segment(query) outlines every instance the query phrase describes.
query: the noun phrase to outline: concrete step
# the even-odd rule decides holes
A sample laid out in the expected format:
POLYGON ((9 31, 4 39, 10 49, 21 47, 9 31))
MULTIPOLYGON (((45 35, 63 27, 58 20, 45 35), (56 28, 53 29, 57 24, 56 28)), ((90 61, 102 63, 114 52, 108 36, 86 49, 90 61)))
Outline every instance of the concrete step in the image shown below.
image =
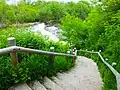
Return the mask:
POLYGON ((50 78, 45 77, 44 79, 44 83, 43 84, 46 88, 48 90, 63 90, 58 84, 49 79, 50 78))
POLYGON ((63 81, 65 80, 59 79, 58 78, 53 76, 52 78, 54 82, 58 84, 62 89, 63 90, 75 90, 75 88, 72 84, 68 84, 68 82, 63 81))
POLYGON ((7 90, 32 90, 25 82, 24 84, 19 84, 11 87, 7 90))
POLYGON ((32 90, 47 90, 40 82, 36 80, 37 81, 30 82, 30 84, 29 85, 32 90))

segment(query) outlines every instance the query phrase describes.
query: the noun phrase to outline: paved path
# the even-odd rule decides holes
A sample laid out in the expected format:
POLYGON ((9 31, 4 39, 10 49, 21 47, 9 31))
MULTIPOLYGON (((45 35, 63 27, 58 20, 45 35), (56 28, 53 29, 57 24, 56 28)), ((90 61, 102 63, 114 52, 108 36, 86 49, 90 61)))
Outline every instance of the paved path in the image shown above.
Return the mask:
POLYGON ((60 86, 65 89, 62 90, 68 90, 69 86, 71 89, 72 90, 101 90, 102 85, 102 81, 99 73, 97 65, 92 60, 85 57, 78 57, 76 61, 76 66, 68 72, 66 73, 59 73, 57 77, 58 79, 57 81, 55 78, 56 83, 60 85, 60 86), (65 84, 60 84, 63 83, 65 84))

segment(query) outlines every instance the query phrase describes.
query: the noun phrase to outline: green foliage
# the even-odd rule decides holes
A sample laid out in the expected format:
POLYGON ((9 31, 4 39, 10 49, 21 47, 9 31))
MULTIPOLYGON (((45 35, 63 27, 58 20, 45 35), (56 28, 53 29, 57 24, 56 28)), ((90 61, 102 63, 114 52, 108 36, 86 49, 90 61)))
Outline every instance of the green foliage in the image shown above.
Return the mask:
POLYGON ((82 1, 77 2, 79 3, 75 3, 69 2, 71 3, 65 3, 53 1, 49 2, 42 1, 38 1, 34 3, 30 4, 31 3, 26 3, 25 1, 21 0, 22 1, 17 4, 19 5, 8 5, 4 2, 0 1, 0 19, 1 23, 7 24, 16 23, 16 24, 20 23, 35 22, 39 21, 43 22, 47 22, 51 20, 57 21, 61 20, 61 18, 67 14, 74 15, 81 18, 83 21, 88 15, 88 14, 92 8, 92 7, 88 2, 82 1))
POLYGON ((61 24, 61 28, 63 29, 62 33, 65 37, 66 35, 66 38, 64 38, 72 44, 78 47, 82 47, 82 44, 86 43, 85 42, 86 37, 87 39, 87 32, 86 25, 84 25, 83 21, 79 18, 74 17, 76 16, 72 16, 68 14, 69 15, 67 15, 62 19, 61 24))
MULTIPOLYGON (((65 34, 66 40, 68 40, 78 48, 76 49, 85 49, 99 51, 97 50, 102 50, 102 57, 110 59, 107 61, 110 65, 111 64, 116 61, 117 65, 113 67, 119 72, 120 72, 120 62, 119 64, 120 56, 120 4, 119 6, 120 2, 119 0, 105 0, 107 1, 103 1, 102 3, 95 6, 88 15, 88 17, 83 21, 78 18, 74 16, 66 15, 62 20, 61 27, 63 30, 62 32, 64 36, 65 34), (83 37, 81 36, 84 35, 83 37), (79 33, 80 32, 82 33, 79 33), (82 43, 79 43, 80 42, 82 43)), ((88 57, 93 58, 97 64, 99 68, 104 84, 103 90, 117 90, 116 82, 115 77, 112 73, 99 58, 96 58, 99 56, 96 56, 92 55, 92 57, 88 54, 82 54, 88 57)))
POLYGON ((55 1, 47 3, 46 3, 44 7, 39 7, 41 8, 39 14, 39 19, 44 22, 46 21, 53 20, 60 20, 65 14, 66 13, 64 8, 65 8, 63 3, 53 2, 55 1))
MULTIPOLYGON (((19 63, 16 67, 13 67, 11 63, 11 59, 9 54, 5 56, 0 56, 0 78, 0 90, 5 90, 9 87, 19 83, 27 82, 32 81, 37 79, 38 80, 42 80, 43 77, 47 76, 56 75, 57 72, 60 72, 65 71, 71 68, 74 64, 74 63, 70 61, 72 60, 70 57, 68 62, 66 62, 66 58, 65 58, 61 56, 57 57, 57 56, 55 57, 53 67, 51 68, 49 67, 49 63, 51 59, 50 60, 50 56, 44 55, 39 55, 23 53, 18 53, 18 57, 19 63)), ((36 49, 41 50, 45 50, 49 51, 49 48, 52 46, 56 47, 55 48, 55 52, 62 52, 66 53, 68 49, 68 45, 66 44, 62 44, 61 42, 57 43, 52 41, 48 41, 48 39, 40 34, 35 34, 32 32, 24 28, 19 29, 15 28, 8 28, 0 31, 0 48, 3 48, 8 47, 7 40, 7 38, 11 37, 15 37, 16 39, 17 46, 20 46, 28 48, 36 49)))
POLYGON ((54 68, 56 72, 61 72, 69 70, 71 67, 72 66, 75 64, 73 63, 72 62, 73 59, 69 57, 68 56, 68 61, 66 57, 64 57, 56 56, 55 59, 54 68), (62 62, 63 64, 61 64, 62 62), (63 62, 64 62, 65 63, 63 63, 63 62), (71 63, 68 63, 69 62, 71 63))
POLYGON ((84 1, 79 1, 79 2, 75 4, 74 2, 68 2, 66 6, 68 7, 66 7, 67 9, 66 8, 67 12, 68 13, 71 15, 73 15, 82 19, 83 20, 87 17, 89 12, 90 12, 92 8, 92 4, 91 6, 88 2, 84 1))
MULTIPOLYGON (((39 1, 32 4, 21 2, 16 6, 14 5, 8 5, 4 3, 6 2, 0 2, 0 19, 1 23, 8 23, 6 24, 16 23, 31 22, 38 21, 47 22, 51 20, 55 20, 57 21, 61 20, 61 25, 63 37, 62 38, 67 41, 78 49, 85 49, 99 51, 97 50, 102 50, 102 54, 104 58, 108 58, 109 59, 108 63, 112 64, 112 62, 116 62, 118 66, 114 66, 115 69, 119 72, 120 72, 119 68, 120 68, 119 60, 120 56, 120 4, 120 0, 91 0, 93 6, 87 2, 83 1, 80 1, 77 3, 72 2, 66 3, 51 2, 39 1), (98 3, 101 2, 101 4, 98 3)), ((55 61, 54 66, 50 71, 52 71, 48 73, 47 71, 49 69, 45 67, 49 66, 49 57, 45 56, 41 56, 28 54, 18 53, 20 59, 21 65, 20 63, 17 67, 19 74, 16 69, 12 68, 12 66, 10 62, 10 57, 1 57, 0 59, 0 63, 2 70, 0 71, 2 78, 0 80, 5 82, 1 82, 0 87, 5 86, 7 87, 19 82, 23 82, 42 78, 38 78, 49 74, 50 75, 56 74, 56 72, 60 72, 66 70, 68 70, 74 64, 71 64, 71 60, 70 58, 70 63, 66 62, 64 57, 55 57, 55 61), (12 72, 8 72, 8 69, 12 70, 10 71, 12 72), (20 74, 24 74, 21 77, 20 74), (41 64, 37 64, 40 63, 41 61, 41 64), (20 69, 22 68, 23 70, 20 69), (39 76, 36 75, 41 75, 39 76)), ((43 39, 41 35, 36 35, 26 30, 14 30, 14 28, 6 30, 4 30, 0 31, 0 48, 8 47, 7 46, 7 38, 13 36, 11 37, 16 37, 18 47, 19 46, 30 48, 46 50, 49 50, 49 47, 54 46, 56 52, 63 52, 65 53, 68 48, 68 46, 61 43, 48 42, 46 38, 43 39)), ((103 63, 98 56, 85 53, 83 55, 93 59, 97 64, 99 68, 104 84, 103 90, 116 90, 116 84, 115 77, 109 69, 103 63)))

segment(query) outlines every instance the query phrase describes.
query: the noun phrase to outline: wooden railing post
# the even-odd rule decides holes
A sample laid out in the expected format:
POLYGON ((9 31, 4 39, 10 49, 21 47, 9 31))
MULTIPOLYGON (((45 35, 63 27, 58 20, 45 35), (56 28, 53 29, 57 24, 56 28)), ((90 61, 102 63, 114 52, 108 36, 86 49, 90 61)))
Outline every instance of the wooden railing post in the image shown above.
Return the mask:
MULTIPOLYGON (((54 63, 54 57, 56 56, 52 55, 51 54, 50 59, 51 63, 54 63)), ((54 52, 54 47, 50 47, 50 52, 54 52)))
MULTIPOLYGON (((48 66, 48 74, 50 74, 52 73, 53 65, 55 56, 54 55, 50 55, 49 57, 48 66)), ((50 52, 54 52, 54 47, 50 47, 50 52)), ((48 75, 48 76, 49 76, 50 75, 48 75)))
MULTIPOLYGON (((15 66, 16 66, 18 62, 18 58, 17 53, 18 52, 14 51, 11 53, 11 57, 12 61, 11 61, 14 67, 15 66)), ((8 39, 8 44, 11 48, 11 46, 16 46, 16 39, 13 37, 9 38, 8 39)))
MULTIPOLYGON (((50 63, 53 64, 54 62, 55 55, 54 57, 54 55, 50 55, 50 63)), ((54 47, 50 47, 50 52, 54 52, 54 47)))

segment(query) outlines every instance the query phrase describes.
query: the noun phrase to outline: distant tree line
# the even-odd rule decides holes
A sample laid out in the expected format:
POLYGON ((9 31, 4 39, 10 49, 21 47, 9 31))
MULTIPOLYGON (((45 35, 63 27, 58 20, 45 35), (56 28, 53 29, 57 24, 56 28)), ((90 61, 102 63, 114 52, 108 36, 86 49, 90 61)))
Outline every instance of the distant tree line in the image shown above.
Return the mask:
POLYGON ((10 5, 6 4, 5 0, 1 0, 0 3, 0 23, 8 24, 17 23, 15 24, 20 23, 35 22, 39 21, 44 22, 46 22, 50 20, 61 20, 61 18, 67 14, 74 15, 77 17, 80 17, 83 21, 88 15, 88 14, 90 11, 92 7, 92 5, 91 5, 87 2, 83 1, 79 1, 78 3, 71 2, 65 3, 53 1, 49 2, 42 1, 38 0, 37 2, 29 3, 31 2, 26 2, 26 0, 22 0, 16 5, 17 4, 12 4, 10 5))

